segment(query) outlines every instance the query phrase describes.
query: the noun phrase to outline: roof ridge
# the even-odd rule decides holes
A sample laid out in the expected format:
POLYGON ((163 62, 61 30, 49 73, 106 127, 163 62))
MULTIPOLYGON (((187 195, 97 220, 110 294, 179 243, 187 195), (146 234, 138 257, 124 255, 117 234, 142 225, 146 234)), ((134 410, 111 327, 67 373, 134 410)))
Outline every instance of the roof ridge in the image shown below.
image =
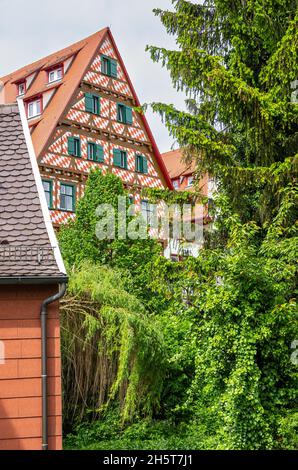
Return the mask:
MULTIPOLYGON (((4 90, 8 101, 13 93, 15 96, 16 88, 16 84, 26 77, 36 72, 36 76, 30 86, 30 90, 21 99, 27 100, 27 95, 31 93, 30 97, 34 96, 41 92, 39 88, 42 81, 45 68, 56 65, 59 58, 62 61, 66 60, 65 55, 73 51, 74 58, 67 74, 67 79, 63 79, 43 113, 42 118, 32 130, 32 138, 37 159, 39 159, 53 135, 55 129, 65 110, 70 103, 87 70, 91 65, 100 46, 108 36, 130 88, 136 105, 140 107, 140 102, 137 95, 119 50, 109 27, 107 27, 70 46, 52 54, 32 64, 30 64, 8 76, 0 78, 0 85, 2 80, 6 80, 4 86, 4 90)), ((172 183, 145 115, 141 113, 141 119, 153 149, 154 154, 162 174, 164 181, 169 188, 172 188, 172 183)))
POLYGON ((0 104, 0 113, 3 114, 10 114, 15 113, 19 114, 18 106, 16 103, 12 103, 10 104, 0 104))
POLYGON ((43 62, 45 64, 49 59, 64 52, 74 49, 73 52, 75 54, 84 47, 90 39, 101 35, 105 32, 109 30, 109 27, 106 27, 94 33, 87 37, 69 45, 57 51, 55 51, 43 57, 25 65, 25 66, 19 68, 1 77, 0 76, 0 81, 4 81, 4 84, 13 79, 13 76, 20 74, 23 70, 24 72, 31 67, 30 74, 39 69, 43 62), (80 44, 82 47, 79 48, 80 44))

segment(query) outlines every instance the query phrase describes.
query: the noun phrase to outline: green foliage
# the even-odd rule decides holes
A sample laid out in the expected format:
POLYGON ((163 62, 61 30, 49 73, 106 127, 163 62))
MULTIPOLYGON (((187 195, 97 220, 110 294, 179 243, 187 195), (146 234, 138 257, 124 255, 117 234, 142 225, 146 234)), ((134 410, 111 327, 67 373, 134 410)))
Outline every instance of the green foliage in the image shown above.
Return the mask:
POLYGON ((139 422, 124 428, 120 425, 119 414, 115 411, 104 412, 101 420, 95 422, 91 425, 86 423, 77 427, 74 434, 68 436, 64 443, 65 449, 74 450, 78 449, 83 450, 173 450, 190 450, 201 449, 220 448, 220 442, 210 435, 206 435, 206 430, 204 426, 198 422, 176 424, 169 420, 159 421, 148 419, 139 421, 139 422))
MULTIPOLYGON (((96 217, 95 210, 99 203, 111 202, 117 212, 116 196, 124 194, 122 183, 113 175, 104 177, 98 172, 91 175, 85 196, 79 206, 77 220, 61 233, 62 250, 71 268, 86 259, 95 264, 100 263, 121 271, 121 279, 101 284, 106 275, 98 266, 83 266, 75 287, 84 321, 78 325, 85 342, 92 341, 104 359, 100 365, 91 354, 85 358, 84 365, 92 363, 92 378, 100 371, 105 380, 100 388, 102 395, 108 388, 110 401, 104 396, 100 403, 109 405, 107 409, 100 408, 99 419, 90 425, 85 423, 66 441, 69 447, 136 449, 296 449, 298 370, 291 360, 291 344, 297 337, 297 245, 297 159, 298 151, 297 104, 291 101, 291 83, 298 78, 297 2, 293 0, 249 0, 245 1, 207 0, 202 4, 184 0, 173 0, 174 12, 155 10, 167 31, 176 37, 177 50, 149 47, 153 60, 158 61, 169 70, 174 86, 187 94, 187 111, 181 112, 172 105, 156 102, 152 108, 161 114, 171 134, 184 150, 186 160, 195 159, 198 177, 206 171, 217 180, 218 192, 215 202, 216 227, 197 259, 174 263, 161 258, 158 245, 151 241, 98 241, 95 236, 96 217), (110 409, 117 399, 121 403, 122 419, 110 409), (91 315, 84 301, 92 302, 91 315), (102 370, 115 371, 107 377, 102 370), (123 417, 130 423, 123 426, 123 417)), ((152 201, 160 199, 181 204, 201 195, 172 194, 168 191, 150 190, 145 192, 152 201)), ((91 400, 90 407, 93 413, 96 403, 91 400)))
POLYGON ((187 191, 179 191, 179 192, 166 189, 147 188, 143 188, 142 193, 145 196, 149 198, 152 203, 157 203, 161 201, 161 200, 167 203, 168 205, 175 204, 181 205, 186 204, 193 204, 199 201, 206 204, 206 198, 201 198, 198 194, 187 191))
POLYGON ((91 260, 96 263, 99 262, 106 263, 111 261, 114 255, 114 240, 106 240, 100 241, 96 236, 96 226, 99 220, 96 214, 97 207, 101 204, 110 204, 116 212, 118 208, 118 196, 125 195, 122 181, 119 178, 112 174, 103 175, 99 170, 95 170, 90 175, 86 184, 84 196, 78 201, 76 213, 76 220, 61 228, 59 239, 64 257, 70 265, 78 264, 87 259, 91 260))
POLYGON ((283 449, 285 448, 289 450, 298 450, 298 411, 291 413, 284 417, 280 420, 279 428, 278 429, 277 448, 283 449))
POLYGON ((66 394, 65 419, 72 423, 79 412, 82 419, 88 407, 96 407, 98 412, 116 398, 120 399, 122 421, 130 421, 138 414, 148 416, 158 408, 165 372, 166 355, 161 332, 148 316, 141 302, 126 291, 121 273, 101 266, 86 263, 71 273, 67 296, 62 305, 62 319, 64 368, 67 372, 64 382, 66 394), (106 394, 101 390, 106 388, 106 394))
POLYGON ((180 265, 180 273, 172 284, 173 271, 164 264, 156 275, 156 287, 160 275, 166 285, 164 306, 168 315, 175 315, 174 310, 190 321, 189 350, 191 355, 196 346, 194 372, 191 376, 191 385, 186 384, 187 399, 176 406, 174 413, 192 410, 201 421, 214 423, 218 433, 221 428, 223 448, 258 449, 292 445, 286 436, 281 437, 291 419, 297 394, 297 370, 290 360, 290 344, 297 335, 297 187, 294 180, 297 175, 297 104, 291 101, 291 83, 298 78, 297 43, 297 2, 288 0, 278 2, 253 0, 233 3, 222 0, 207 0, 201 4, 183 0, 173 1, 174 11, 155 10, 169 34, 175 35, 178 48, 170 51, 163 48, 148 47, 153 61, 158 61, 169 70, 175 89, 184 91, 188 97, 187 112, 178 111, 173 105, 153 103, 153 110, 160 113, 170 132, 184 150, 186 160, 196 160, 198 175, 206 171, 217 179, 218 193, 216 200, 216 229, 198 259, 180 265))
MULTIPOLYGON (((128 284, 127 289, 133 292, 143 300, 148 302, 148 309, 151 310, 155 307, 150 305, 150 293, 147 288, 147 281, 151 274, 153 262, 161 254, 161 247, 157 241, 149 238, 133 240, 129 239, 122 240, 118 238, 119 221, 118 216, 118 196, 129 196, 124 190, 122 180, 113 174, 104 175, 98 170, 91 173, 86 184, 84 196, 79 200, 75 220, 62 228, 59 234, 59 241, 63 256, 69 267, 78 266, 86 260, 123 270, 123 274, 126 278, 128 284), (110 204, 114 211, 115 217, 115 232, 116 238, 112 239, 99 240, 96 235, 96 228, 100 218, 96 215, 96 210, 102 204, 110 204)), ((132 217, 127 216, 127 223, 131 222, 132 217)))
POLYGON ((201 4, 183 0, 173 1, 175 11, 155 10, 155 14, 159 16, 168 33, 176 37, 177 51, 152 46, 148 47, 153 61, 160 61, 169 71, 176 90, 184 90, 188 97, 187 104, 188 112, 181 112, 172 105, 154 102, 153 109, 161 114, 171 134, 185 150, 186 156, 196 160, 198 174, 205 170, 219 179, 221 187, 231 198, 234 210, 238 212, 244 222, 256 217, 262 222, 265 214, 270 221, 279 202, 277 187, 281 188, 287 178, 288 184, 297 172, 297 158, 298 146, 297 105, 291 99, 292 90, 291 85, 298 78, 298 23, 297 2, 293 0, 252 0, 230 3, 223 0, 206 0, 201 4), (292 165, 285 174, 282 170, 281 181, 276 177, 272 188, 269 174, 271 165, 275 164, 275 170, 283 169, 286 158, 292 165), (267 172, 268 178, 266 182, 262 182, 262 176, 267 172))
MULTIPOLYGON (((291 291, 281 289, 280 280, 273 279, 275 274, 272 263, 258 254, 254 247, 250 246, 219 261, 221 266, 222 286, 217 286, 215 277, 212 285, 209 281, 201 286, 204 293, 197 307, 203 309, 202 316, 198 331, 198 349, 195 379, 192 385, 189 399, 195 404, 197 400, 199 408, 202 404, 216 410, 230 438, 232 448, 258 449, 272 448, 278 418, 285 413, 297 399, 297 371, 290 361, 290 343, 297 333, 295 322, 298 313, 296 301, 291 298, 291 291)), ((288 266, 283 265, 284 273, 288 266)))

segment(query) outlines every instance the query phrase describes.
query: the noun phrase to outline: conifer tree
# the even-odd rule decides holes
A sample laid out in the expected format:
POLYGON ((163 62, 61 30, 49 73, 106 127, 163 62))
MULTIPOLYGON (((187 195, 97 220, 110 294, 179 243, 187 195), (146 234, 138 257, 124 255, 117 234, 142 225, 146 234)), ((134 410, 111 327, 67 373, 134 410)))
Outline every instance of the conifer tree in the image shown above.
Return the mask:
POLYGON ((183 112, 168 104, 158 103, 153 104, 154 110, 161 113, 171 134, 185 150, 186 157, 196 159, 198 172, 207 171, 218 179, 220 188, 227 194, 231 203, 243 222, 253 219, 262 224, 273 219, 280 204, 280 189, 292 183, 297 170, 298 134, 296 87, 298 89, 298 17, 296 0, 208 0, 201 2, 173 0, 174 11, 153 10, 160 18, 168 33, 176 37, 177 51, 153 46, 148 47, 154 61, 159 61, 168 68, 176 90, 184 90, 187 95, 187 111, 183 112))

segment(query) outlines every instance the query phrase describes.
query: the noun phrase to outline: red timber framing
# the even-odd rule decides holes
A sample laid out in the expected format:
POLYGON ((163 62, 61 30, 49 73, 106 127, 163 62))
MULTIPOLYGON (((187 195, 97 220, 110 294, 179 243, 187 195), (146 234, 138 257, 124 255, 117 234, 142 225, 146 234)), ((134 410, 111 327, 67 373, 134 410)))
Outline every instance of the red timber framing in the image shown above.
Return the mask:
MULTIPOLYGON (((42 178, 52 182, 51 215, 54 225, 58 226, 75 216, 74 212, 60 211, 60 192, 61 184, 74 184, 77 198, 83 197, 87 177, 92 169, 100 168, 103 173, 111 172, 119 176, 134 197, 136 205, 141 203, 140 191, 143 187, 162 188, 172 188, 172 184, 145 116, 136 110, 140 105, 139 101, 120 54, 110 30, 108 28, 46 59, 43 64, 39 62, 35 65, 40 70, 27 90, 24 100, 35 91, 43 94, 43 117, 28 120, 42 178), (63 65, 64 75, 61 80, 54 83, 55 88, 48 84, 48 71, 56 68, 63 65), (101 149, 102 155, 100 161, 91 161, 88 157, 88 144, 93 144, 101 149), (121 168, 115 164, 115 153, 118 151, 126 152, 127 167, 121 168), (146 158, 145 173, 136 172, 136 158, 138 154, 146 158), (78 139, 80 147, 79 156, 74 156, 69 149, 69 139, 78 139), (113 73, 102 73, 102 57, 113 63, 113 73), (92 112, 86 104, 86 99, 98 96, 97 112, 92 112), (119 122, 119 105, 126 109, 129 117, 126 122, 119 122)), ((24 69, 20 73, 24 77, 24 69)))

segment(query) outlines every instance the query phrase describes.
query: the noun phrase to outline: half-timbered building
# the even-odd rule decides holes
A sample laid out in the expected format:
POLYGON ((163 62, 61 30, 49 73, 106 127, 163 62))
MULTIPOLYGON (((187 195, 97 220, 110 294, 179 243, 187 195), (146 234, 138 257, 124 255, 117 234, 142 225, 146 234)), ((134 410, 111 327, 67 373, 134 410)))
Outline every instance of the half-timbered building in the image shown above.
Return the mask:
POLYGON ((137 111, 140 104, 131 81, 110 30, 107 28, 65 49, 40 60, 0 79, 2 86, 0 103, 10 103, 21 97, 24 102, 33 143, 53 224, 57 226, 74 217, 77 200, 84 194, 84 189, 89 172, 95 168, 100 168, 103 173, 112 172, 120 177, 131 194, 135 203, 146 211, 147 200, 141 200, 141 191, 142 187, 163 188, 172 188, 172 184, 145 116, 137 111))

